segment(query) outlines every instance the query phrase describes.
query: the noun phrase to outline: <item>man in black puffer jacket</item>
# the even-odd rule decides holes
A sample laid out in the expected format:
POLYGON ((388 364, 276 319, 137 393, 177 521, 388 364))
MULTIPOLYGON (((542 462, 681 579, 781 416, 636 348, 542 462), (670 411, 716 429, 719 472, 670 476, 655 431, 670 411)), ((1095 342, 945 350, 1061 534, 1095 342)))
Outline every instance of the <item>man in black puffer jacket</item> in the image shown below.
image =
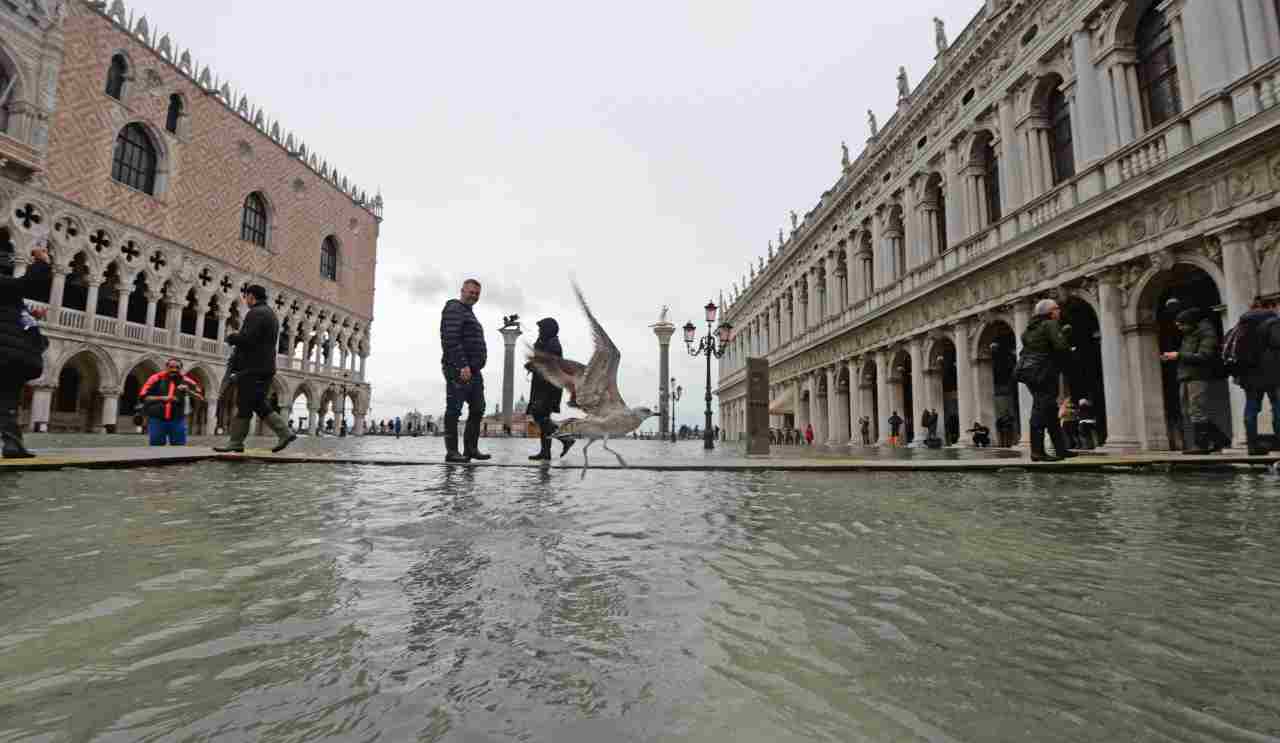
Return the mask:
POLYGON ((478 452, 478 443, 482 419, 485 413, 484 384, 482 372, 487 360, 487 350, 483 329, 471 308, 479 301, 481 286, 476 279, 467 279, 462 286, 460 298, 449 300, 443 309, 440 329, 442 352, 442 370, 447 386, 444 434, 447 452, 446 462, 465 463, 472 459, 487 460, 492 456, 478 452), (464 402, 468 408, 468 418, 464 438, 464 450, 461 454, 458 449, 458 424, 464 402))
POLYGON ((48 251, 42 247, 31 251, 33 261, 24 276, 16 278, 0 278, 0 435, 3 439, 3 458, 29 458, 35 456, 25 448, 18 420, 18 408, 25 384, 43 374, 43 354, 45 342, 34 322, 33 313, 27 312, 26 297, 47 291, 51 278, 48 251))
POLYGON ((276 367, 279 327, 278 319, 267 303, 266 289, 259 285, 250 285, 243 290, 242 298, 248 309, 238 331, 227 336, 226 342, 234 347, 228 371, 233 376, 237 394, 237 412, 229 427, 229 443, 223 447, 214 447, 217 452, 243 452, 246 439, 250 431, 252 417, 256 413, 273 431, 279 439, 271 451, 280 452, 297 438, 281 415, 270 406, 268 398, 276 367))

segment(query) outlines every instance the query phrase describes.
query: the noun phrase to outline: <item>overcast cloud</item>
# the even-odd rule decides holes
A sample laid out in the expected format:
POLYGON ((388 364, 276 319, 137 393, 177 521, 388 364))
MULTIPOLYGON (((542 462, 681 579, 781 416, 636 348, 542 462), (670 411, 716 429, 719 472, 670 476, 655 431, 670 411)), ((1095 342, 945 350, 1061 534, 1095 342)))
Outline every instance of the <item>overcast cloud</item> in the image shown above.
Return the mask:
MULTIPOLYGON (((486 285, 477 313, 490 332, 489 402, 501 401, 501 315, 520 313, 532 343, 536 318, 558 317, 566 354, 586 361, 590 337, 572 299, 568 276, 576 275, 600 320, 624 354, 621 389, 629 404, 657 406, 657 344, 649 328, 665 303, 677 325, 700 318, 706 301, 743 274, 794 210, 803 215, 838 177, 842 139, 856 156, 867 139, 866 110, 872 107, 883 124, 894 113, 897 65, 905 65, 914 87, 935 57, 932 16, 942 16, 953 40, 981 5, 980 0, 897 0, 893 2, 648 2, 442 3, 226 0, 216 3, 134 0, 128 4, 272 113, 332 164, 370 190, 380 185, 387 200, 379 253, 371 374, 374 417, 394 416, 416 406, 433 415, 443 409, 437 310, 467 275, 486 285)), ((676 339, 671 371, 688 390, 678 410, 681 423, 700 422, 704 370, 700 361, 689 358, 676 339)), ((523 373, 516 390, 528 391, 523 373)))

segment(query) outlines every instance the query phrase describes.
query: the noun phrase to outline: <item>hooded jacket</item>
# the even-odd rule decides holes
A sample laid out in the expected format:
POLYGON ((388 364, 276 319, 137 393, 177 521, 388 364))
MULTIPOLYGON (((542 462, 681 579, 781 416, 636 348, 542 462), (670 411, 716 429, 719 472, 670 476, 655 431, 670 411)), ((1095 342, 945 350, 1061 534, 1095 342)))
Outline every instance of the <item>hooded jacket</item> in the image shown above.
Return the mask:
POLYGON ((16 278, 0 278, 0 366, 13 371, 24 381, 37 378, 43 373, 43 361, 44 341, 38 330, 24 330, 20 318, 23 311, 26 297, 46 290, 51 280, 51 271, 49 265, 43 262, 32 262, 24 276, 16 278))
POLYGON ((487 360, 487 349, 484 337, 484 332, 471 307, 456 299, 450 299, 443 308, 440 329, 442 352, 442 366, 455 371, 468 367, 473 374, 478 374, 484 367, 487 360))
POLYGON ((1275 389, 1280 387, 1280 316, 1271 311, 1260 309, 1249 311, 1243 315, 1239 321, 1253 323, 1250 341, 1263 345, 1257 365, 1236 377, 1236 382, 1241 386, 1248 389, 1275 389))
POLYGON ((1178 353, 1178 363, 1177 378, 1179 382, 1211 380, 1220 377, 1220 344, 1217 330, 1212 320, 1198 308, 1184 310, 1177 315, 1176 322, 1189 326, 1184 333, 1178 353))
MULTIPOLYGON (((560 411, 563 390, 548 381, 535 371, 533 371, 528 405, 526 411, 529 416, 539 417, 560 411)), ((564 356, 558 336, 558 322, 551 318, 544 318, 537 323, 539 334, 533 348, 559 357, 564 356)))

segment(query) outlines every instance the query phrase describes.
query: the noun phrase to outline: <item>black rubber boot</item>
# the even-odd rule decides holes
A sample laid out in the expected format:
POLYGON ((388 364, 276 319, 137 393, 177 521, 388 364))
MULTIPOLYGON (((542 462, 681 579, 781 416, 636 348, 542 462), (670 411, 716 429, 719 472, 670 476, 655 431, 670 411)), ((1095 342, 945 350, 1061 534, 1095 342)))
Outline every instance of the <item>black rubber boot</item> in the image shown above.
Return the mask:
POLYGON ((229 425, 229 440, 226 446, 218 447, 214 447, 214 451, 220 453, 243 453, 245 441, 250 431, 251 423, 251 419, 234 417, 229 425))
POLYGON ((540 440, 540 452, 529 457, 529 461, 536 461, 549 460, 552 458, 551 453, 551 437, 545 437, 540 440))
POLYGON ((1206 455, 1211 453, 1209 446, 1210 435, 1209 428, 1209 424, 1203 423, 1193 423, 1193 437, 1194 441, 1181 452, 1185 455, 1206 455))
POLYGON ((26 449, 23 441, 21 429, 18 424, 17 411, 12 409, 0 412, 0 435, 3 439, 3 446, 2 455, 4 459, 23 459, 36 458, 35 454, 26 449))
POLYGON ((471 460, 459 452, 458 445, 458 418, 445 418, 443 439, 444 437, 447 452, 445 461, 449 463, 467 463, 471 460))
POLYGON ((1066 441, 1066 436, 1060 425, 1051 424, 1047 428, 1050 438, 1053 444, 1056 458, 1060 460, 1076 457, 1076 453, 1069 450, 1066 441))
POLYGON ((1032 462, 1053 462, 1060 461, 1059 458, 1048 455, 1045 449, 1044 442, 1045 428, 1040 426, 1032 426, 1030 432, 1030 458, 1032 462))
POLYGON ((478 443, 480 435, 480 428, 482 419, 477 413, 469 413, 464 433, 464 455, 470 459, 482 461, 492 459, 491 455, 481 453, 478 449, 478 443))
POLYGON ((1207 422, 1207 438, 1206 445, 1211 453, 1217 453, 1231 446, 1231 439, 1212 421, 1207 422))

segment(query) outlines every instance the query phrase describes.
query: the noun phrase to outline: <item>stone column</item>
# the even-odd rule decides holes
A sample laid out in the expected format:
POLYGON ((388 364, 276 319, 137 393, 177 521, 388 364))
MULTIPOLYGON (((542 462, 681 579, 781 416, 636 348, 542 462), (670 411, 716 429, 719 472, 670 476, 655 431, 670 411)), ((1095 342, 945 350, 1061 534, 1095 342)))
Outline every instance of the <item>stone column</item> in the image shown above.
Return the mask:
POLYGON ((828 366, 824 370, 828 390, 827 405, 827 421, 825 443, 829 446, 836 446, 843 445, 844 441, 839 426, 840 411, 841 407, 837 391, 838 377, 838 369, 834 366, 828 366))
POLYGON ((872 261, 872 288, 873 292, 887 285, 885 266, 885 262, 883 258, 883 244, 884 238, 882 221, 880 212, 874 212, 871 217, 872 237, 871 241, 872 261), (880 256, 878 261, 875 256, 880 256))
POLYGON ((361 381, 365 380, 366 370, 366 364, 368 356, 368 352, 360 353, 359 372, 361 381))
POLYGON ((946 191, 947 244, 939 247, 940 252, 945 252, 955 243, 967 236, 967 226, 964 219, 966 202, 961 173, 960 156, 953 141, 948 146, 945 152, 945 175, 943 184, 946 191))
POLYGON ((903 411, 904 418, 910 417, 917 437, 921 442, 928 433, 919 426, 922 411, 928 407, 929 392, 925 375, 927 361, 924 357, 924 337, 911 338, 908 344, 908 351, 911 364, 911 378, 913 397, 913 405, 910 412, 903 411))
POLYGON ((892 415, 893 407, 889 378, 891 371, 890 366, 892 359, 886 351, 878 351, 875 355, 877 371, 876 380, 877 387, 876 392, 878 403, 878 418, 875 422, 879 435, 878 443, 882 445, 888 445, 891 431, 887 423, 888 417, 892 415))
POLYGON ((53 387, 42 385, 33 385, 33 395, 31 409, 30 423, 32 432, 47 432, 49 428, 53 387))
POLYGON ((1129 368, 1125 345, 1122 290, 1119 285, 1120 276, 1115 272, 1105 272, 1098 277, 1099 318, 1105 407, 1106 449, 1132 449, 1139 445, 1134 430, 1134 417, 1127 383, 1130 377, 1129 368))
POLYGON ((517 325, 513 327, 504 327, 500 331, 504 341, 504 369, 502 406, 504 431, 511 430, 514 400, 515 368, 515 352, 517 340, 522 333, 521 328, 517 325))
POLYGON ((102 428, 107 432, 114 432, 117 424, 119 401, 120 396, 118 391, 102 391, 101 424, 102 428))
POLYGON ((1092 56, 1092 36, 1086 28, 1076 28, 1071 34, 1071 51, 1077 86, 1075 106, 1072 112, 1073 128, 1078 118, 1079 156, 1076 170, 1081 173, 1088 165, 1104 156, 1107 152, 1106 129, 1102 124, 1104 115, 1097 71, 1094 66, 1092 56))
MULTIPOLYGON (((218 412, 219 398, 210 396, 206 398, 205 404, 206 408, 205 424, 205 428, 201 433, 204 435, 216 435, 218 426, 218 412)), ((234 415, 234 411, 231 411, 231 415, 234 415)))
MULTIPOLYGON (((968 333, 968 320, 961 320, 953 327, 953 340, 956 351, 957 405, 961 432, 971 425, 975 417, 974 394, 975 388, 968 333)), ((971 445, 962 433, 956 446, 966 447, 971 445)))
POLYGON ((1158 331, 1153 318, 1146 318, 1145 323, 1141 318, 1138 325, 1124 327, 1129 363, 1128 392, 1133 403, 1134 422, 1140 447, 1145 450, 1162 451, 1170 448, 1164 408, 1162 371, 1161 367, 1158 331))
POLYGON ((307 425, 309 434, 315 436, 319 429, 319 409, 317 408, 308 407, 308 421, 307 425))
POLYGON ((132 291, 125 291, 126 287, 121 286, 117 299, 117 306, 116 317, 119 321, 118 330, 118 334, 123 338, 125 324, 127 321, 128 302, 132 291))
MULTIPOLYGON (((807 425, 810 423, 811 419, 809 407, 810 402, 806 402, 803 398, 805 392, 810 390, 809 379, 807 375, 803 375, 795 379, 796 391, 796 428, 803 434, 807 425)), ((810 392, 810 400, 812 400, 812 392, 810 392)))
MULTIPOLYGON (((96 316, 100 290, 100 286, 104 281, 100 278, 95 277, 88 280, 88 290, 86 308, 86 314, 91 318, 96 316)), ((88 327, 89 331, 93 329, 91 323, 88 327)))
POLYGON ((61 308, 63 303, 66 280, 71 270, 68 266, 55 265, 51 265, 52 281, 49 304, 50 309, 61 308))
POLYGON ((812 266, 806 272, 805 278, 808 295, 808 301, 806 315, 807 330, 815 330, 821 323, 820 307, 818 288, 818 266, 812 266))
MULTIPOLYGON (((829 424, 827 413, 827 407, 819 394, 823 372, 819 370, 814 372, 812 378, 812 389, 810 410, 814 431, 814 444, 819 447, 827 442, 829 424)), ((828 400, 830 393, 830 389, 828 389, 828 400)))
MULTIPOLYGON (((670 366, 669 362, 671 338, 675 331, 675 326, 664 319, 650 327, 657 338, 659 346, 659 433, 663 438, 668 438, 671 430, 669 385, 670 375, 670 366)), ((510 342, 514 344, 514 337, 510 342)))
MULTIPOLYGON (((198 339, 204 339, 204 330, 207 319, 208 313, 207 305, 203 304, 197 312, 195 331, 194 335, 198 339)), ((195 349, 199 350, 200 346, 198 342, 195 349)))
MULTIPOLYGON (((1017 389, 1019 438, 1020 445, 1029 446, 1030 438, 1029 418, 1033 399, 1029 388, 1022 384, 1014 383, 1017 389)), ((1033 300, 1018 300, 1013 305, 1013 312, 1017 350, 1020 355, 1022 351, 1022 337, 1029 323, 1033 308, 1033 300)))
MULTIPOLYGON (((1217 239, 1221 247, 1225 290, 1226 316, 1222 325, 1228 329, 1248 310, 1253 300, 1259 293, 1259 280, 1252 240, 1251 230, 1247 224, 1239 224, 1211 234, 1208 239, 1217 239)), ((1245 396, 1243 388, 1229 381, 1230 412, 1233 446, 1240 448, 1247 446, 1243 427, 1245 396)))
MULTIPOLYGON (((146 295, 147 303, 147 307, 145 324, 147 328, 154 328, 157 314, 158 303, 161 298, 161 294, 157 292, 148 291, 146 295)), ((150 334, 148 333, 145 340, 148 345, 151 341, 150 334)))
POLYGON ((997 120, 999 128, 999 155, 1002 166, 999 170, 1004 181, 1001 185, 1001 193, 1005 208, 1001 212, 1009 214, 1034 197, 1034 192, 1029 189, 1029 185, 1018 178, 1014 164, 1025 159, 1030 159, 1027 149, 1020 147, 1020 141, 1015 135, 1015 123, 1014 102, 1011 96, 1005 95, 998 101, 997 120))

